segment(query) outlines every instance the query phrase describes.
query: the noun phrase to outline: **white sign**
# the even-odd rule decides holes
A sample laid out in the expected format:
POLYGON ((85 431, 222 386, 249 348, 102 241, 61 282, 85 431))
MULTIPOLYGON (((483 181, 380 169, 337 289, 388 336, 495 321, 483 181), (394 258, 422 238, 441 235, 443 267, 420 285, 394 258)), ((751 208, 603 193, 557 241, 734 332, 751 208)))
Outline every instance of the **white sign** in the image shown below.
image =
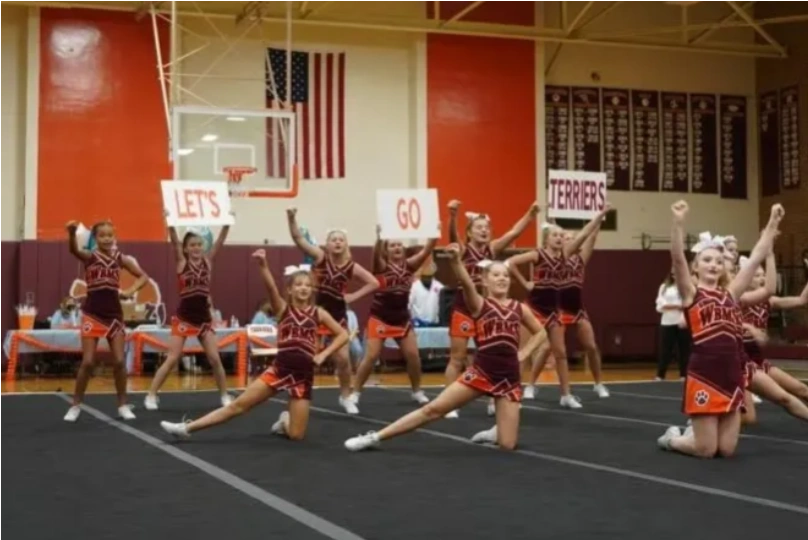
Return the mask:
POLYGON ((231 225, 235 222, 231 210, 230 199, 227 182, 211 181, 169 181, 161 181, 164 208, 167 213, 167 225, 172 226, 208 226, 231 225))
POLYGON ((548 176, 548 217, 557 218, 591 219, 604 208, 606 201, 606 186, 607 180, 606 173, 578 171, 550 170, 548 176))
POLYGON ((414 189, 410 190, 377 190, 377 221, 381 228, 380 237, 385 240, 424 239, 438 238, 441 236, 438 206, 438 195, 436 189, 414 189))

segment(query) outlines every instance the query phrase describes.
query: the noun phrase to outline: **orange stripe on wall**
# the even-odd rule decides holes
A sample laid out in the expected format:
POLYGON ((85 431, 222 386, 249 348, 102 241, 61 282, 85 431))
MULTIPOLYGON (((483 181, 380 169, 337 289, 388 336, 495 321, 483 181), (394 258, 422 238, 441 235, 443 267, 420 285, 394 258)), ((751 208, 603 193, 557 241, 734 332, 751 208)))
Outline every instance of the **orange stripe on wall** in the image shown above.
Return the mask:
POLYGON ((65 238, 64 224, 75 218, 89 226, 98 220, 112 218, 118 237, 125 240, 164 240, 165 234, 159 181, 170 177, 166 123, 157 73, 155 50, 150 20, 136 22, 132 14, 84 10, 41 9, 37 235, 38 239, 65 238))
MULTIPOLYGON (((451 199, 462 200, 462 211, 486 212, 491 216, 494 236, 500 236, 522 217, 532 202, 536 200, 536 150, 535 114, 537 97, 535 87, 534 62, 534 43, 524 41, 457 36, 429 35, 427 43, 427 151, 428 186, 439 190, 444 224, 449 220, 444 206, 451 199)), ((524 246, 536 246, 536 229, 531 225, 514 244, 524 246)), ((466 225, 463 218, 459 224, 460 229, 466 225)))

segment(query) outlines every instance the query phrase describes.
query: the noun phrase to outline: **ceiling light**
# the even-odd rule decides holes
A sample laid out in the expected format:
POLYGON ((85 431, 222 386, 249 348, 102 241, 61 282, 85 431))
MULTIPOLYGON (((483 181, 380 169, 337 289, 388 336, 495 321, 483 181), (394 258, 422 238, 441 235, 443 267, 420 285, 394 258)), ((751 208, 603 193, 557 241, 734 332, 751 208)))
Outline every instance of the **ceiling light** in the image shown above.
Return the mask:
POLYGON ((235 122, 243 122, 247 119, 241 116, 230 116, 226 117, 227 122, 228 121, 235 122))
POLYGON ((206 134, 201 137, 202 142, 213 142, 217 140, 218 136, 214 134, 206 134))
POLYGON ((194 150, 193 148, 179 148, 177 152, 179 156, 186 156, 191 154, 195 151, 194 150))

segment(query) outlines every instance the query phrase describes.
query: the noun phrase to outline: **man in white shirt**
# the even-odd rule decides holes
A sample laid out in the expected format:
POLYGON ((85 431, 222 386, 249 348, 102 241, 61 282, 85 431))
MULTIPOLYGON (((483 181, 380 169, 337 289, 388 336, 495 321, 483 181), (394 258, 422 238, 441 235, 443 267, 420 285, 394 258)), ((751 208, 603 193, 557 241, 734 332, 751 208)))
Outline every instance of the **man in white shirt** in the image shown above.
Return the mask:
POLYGON ((434 278, 436 271, 436 265, 430 261, 423 269, 418 280, 414 281, 411 288, 409 300, 409 310, 414 322, 415 326, 433 326, 439 324, 440 292, 445 286, 434 278))

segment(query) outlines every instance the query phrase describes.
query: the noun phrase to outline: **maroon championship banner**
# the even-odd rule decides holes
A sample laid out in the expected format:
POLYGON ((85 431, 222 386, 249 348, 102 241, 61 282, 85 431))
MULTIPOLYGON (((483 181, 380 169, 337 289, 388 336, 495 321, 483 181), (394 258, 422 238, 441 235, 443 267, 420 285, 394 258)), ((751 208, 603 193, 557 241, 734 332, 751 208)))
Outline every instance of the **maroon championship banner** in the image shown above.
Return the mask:
POLYGON ((560 170, 565 170, 569 168, 570 162, 568 152, 570 113, 570 92, 568 87, 546 86, 545 91, 545 140, 546 166, 547 170, 555 169, 560 170))
POLYGON ((609 89, 603 88, 601 92, 601 106, 603 113, 603 135, 604 163, 603 170, 607 176, 607 185, 609 190, 630 190, 630 124, 629 91, 620 89, 609 89))
POLYGON ((721 198, 742 199, 747 199, 747 112, 746 97, 721 95, 720 100, 720 135, 721 139, 720 154, 720 171, 721 185, 720 194, 721 198))
POLYGON ((704 94, 690 94, 690 112, 692 131, 691 148, 692 162, 692 176, 691 191, 695 193, 714 194, 718 193, 717 170, 717 149, 716 145, 717 131, 717 109, 716 96, 704 94))
POLYGON ((783 189, 795 189, 800 187, 800 175, 799 164, 800 158, 799 135, 799 95, 797 86, 780 89, 780 113, 781 145, 783 189))
POLYGON ((660 163, 660 126, 659 93, 655 91, 639 91, 631 90, 633 137, 632 138, 633 144, 632 191, 659 191, 660 163))
POLYGON ((762 94, 759 99, 758 113, 759 119, 758 127, 761 191, 762 197, 780 194, 780 163, 779 140, 780 133, 779 122, 779 96, 777 91, 773 91, 762 94))
POLYGON ((572 135, 574 152, 573 169, 577 170, 597 172, 601 170, 601 144, 600 121, 600 109, 599 88, 579 88, 573 87, 571 91, 572 109, 572 135))
POLYGON ((662 181, 661 190, 668 192, 688 192, 689 188, 688 139, 688 130, 687 95, 683 93, 662 93, 662 181))

